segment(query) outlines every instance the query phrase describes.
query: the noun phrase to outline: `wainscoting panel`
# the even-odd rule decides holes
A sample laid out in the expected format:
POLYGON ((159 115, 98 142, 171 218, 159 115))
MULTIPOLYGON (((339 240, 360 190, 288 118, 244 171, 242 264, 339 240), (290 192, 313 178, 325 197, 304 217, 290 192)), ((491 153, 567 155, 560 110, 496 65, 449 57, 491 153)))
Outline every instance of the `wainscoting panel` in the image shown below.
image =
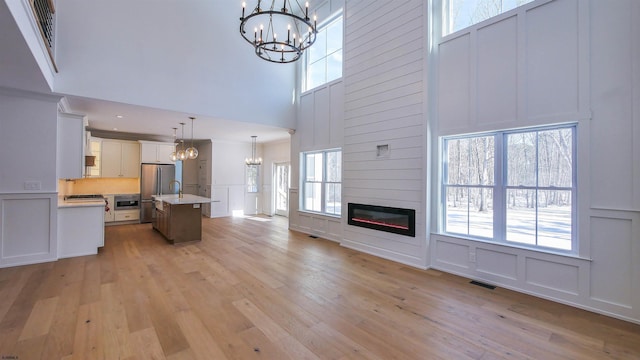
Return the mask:
POLYGON ((15 266, 57 260, 57 193, 41 193, 39 194, 0 194, 0 267, 15 266))
MULTIPOLYGON (((492 243, 472 240, 437 234, 431 234, 432 249, 431 262, 433 268, 484 282, 594 311, 602 312, 629 320, 636 318, 628 308, 626 312, 615 309, 607 309, 589 298, 590 289, 593 285, 590 281, 590 273, 596 260, 546 253, 492 243)), ((618 287, 632 286, 623 280, 621 284, 613 277, 608 280, 616 284, 611 286, 610 291, 618 291, 618 287)))
POLYGON ((452 266, 459 269, 470 269, 469 255, 471 246, 462 244, 444 241, 435 241, 435 250, 433 253, 437 256, 435 260, 436 263, 445 265, 447 267, 452 266))
POLYGON ((593 260, 590 273, 590 288, 589 299, 596 306, 615 313, 621 313, 640 318, 640 286, 638 282, 640 251, 640 211, 592 209, 590 219, 591 253, 593 260))
POLYGON ((578 295, 579 287, 579 267, 568 264, 535 258, 527 257, 525 260, 525 280, 527 284, 541 287, 546 289, 564 292, 574 295, 578 295))
POLYGON ((518 259, 516 255, 482 248, 478 248, 476 251, 476 270, 480 273, 496 276, 510 280, 517 280, 518 272, 518 259))

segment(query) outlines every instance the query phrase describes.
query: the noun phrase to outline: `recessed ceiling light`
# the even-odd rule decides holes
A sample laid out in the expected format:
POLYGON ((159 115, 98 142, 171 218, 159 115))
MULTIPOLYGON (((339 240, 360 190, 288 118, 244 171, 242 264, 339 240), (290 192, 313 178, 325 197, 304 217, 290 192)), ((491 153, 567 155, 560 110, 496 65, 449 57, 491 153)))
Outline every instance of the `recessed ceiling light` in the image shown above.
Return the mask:
POLYGON ((116 131, 119 129, 114 127, 113 130, 116 131))
POLYGON ((120 119, 124 117, 121 115, 115 115, 117 116, 115 117, 120 119))

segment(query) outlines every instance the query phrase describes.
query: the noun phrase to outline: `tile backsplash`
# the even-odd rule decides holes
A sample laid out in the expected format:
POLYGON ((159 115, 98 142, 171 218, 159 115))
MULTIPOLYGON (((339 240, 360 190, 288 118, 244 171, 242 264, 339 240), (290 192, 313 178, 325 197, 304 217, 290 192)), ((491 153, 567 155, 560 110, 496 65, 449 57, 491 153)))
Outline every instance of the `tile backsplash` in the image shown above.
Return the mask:
POLYGON ((135 194, 140 192, 140 187, 139 178, 87 178, 83 179, 77 179, 71 180, 59 179, 59 195, 92 194, 135 194))

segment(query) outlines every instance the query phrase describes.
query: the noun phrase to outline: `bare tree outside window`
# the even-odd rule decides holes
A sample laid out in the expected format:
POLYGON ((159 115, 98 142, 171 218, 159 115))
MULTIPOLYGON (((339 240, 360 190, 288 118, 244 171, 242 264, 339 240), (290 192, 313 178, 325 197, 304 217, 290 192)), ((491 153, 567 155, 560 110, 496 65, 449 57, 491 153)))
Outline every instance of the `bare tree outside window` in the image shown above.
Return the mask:
POLYGON ((309 211, 318 212, 333 215, 341 215, 341 187, 342 165, 342 150, 325 150, 305 153, 304 152, 302 157, 303 163, 302 167, 303 171, 301 175, 303 180, 302 197, 302 209, 309 211))
POLYGON ((541 247, 563 251, 572 251, 574 230, 573 217, 575 210, 575 170, 574 163, 575 141, 575 125, 554 128, 498 132, 489 135, 449 138, 444 140, 443 182, 444 232, 484 238, 497 241, 541 247), (494 219, 504 219, 504 228, 494 228, 494 219), (504 170, 496 168, 496 157, 501 157, 504 170), (500 191, 501 203, 496 203, 495 191, 500 191))
POLYGON ((443 2, 443 37, 449 34, 468 27, 513 9, 530 2, 534 0, 448 0, 443 2))

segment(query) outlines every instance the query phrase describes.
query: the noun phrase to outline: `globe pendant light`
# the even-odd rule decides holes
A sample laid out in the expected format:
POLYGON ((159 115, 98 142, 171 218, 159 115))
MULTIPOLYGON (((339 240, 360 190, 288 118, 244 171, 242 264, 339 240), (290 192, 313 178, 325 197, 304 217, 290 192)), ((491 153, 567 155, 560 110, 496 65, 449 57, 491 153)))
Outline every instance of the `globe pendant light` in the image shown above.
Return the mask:
POLYGON ((186 152, 184 148, 184 127, 185 123, 183 121, 181 124, 180 122, 182 129, 182 136, 180 142, 180 148, 176 153, 178 160, 183 161, 187 159, 188 157, 186 152))
MULTIPOLYGON (((175 146, 174 146, 174 150, 170 155, 170 160, 174 162, 178 160, 177 154, 175 150, 175 146)), ((174 141, 174 145, 175 143, 177 139, 177 133, 176 135, 177 128, 174 127, 173 129, 174 131, 174 136, 173 134, 174 141)))
POLYGON ((190 118, 192 123, 191 134, 191 145, 190 147, 186 149, 187 158, 190 159, 196 159, 198 156, 198 150, 194 147, 193 142, 193 122, 195 119, 195 117, 188 117, 190 118))

